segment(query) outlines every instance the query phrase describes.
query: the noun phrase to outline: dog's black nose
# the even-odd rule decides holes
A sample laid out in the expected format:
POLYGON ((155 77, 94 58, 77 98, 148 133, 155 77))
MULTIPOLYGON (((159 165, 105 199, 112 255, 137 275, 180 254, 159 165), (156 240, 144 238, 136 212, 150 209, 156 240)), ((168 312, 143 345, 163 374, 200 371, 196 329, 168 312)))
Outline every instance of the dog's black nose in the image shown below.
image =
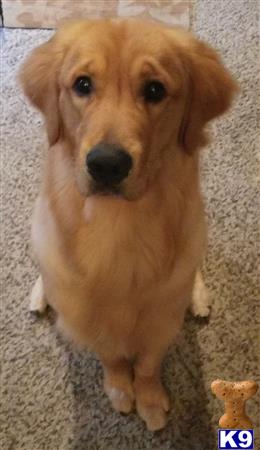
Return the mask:
POLYGON ((100 144, 96 146, 88 153, 86 162, 89 172, 95 181, 105 185, 111 185, 118 184, 125 178, 126 178, 132 166, 132 158, 125 150, 114 145, 108 144, 100 144))

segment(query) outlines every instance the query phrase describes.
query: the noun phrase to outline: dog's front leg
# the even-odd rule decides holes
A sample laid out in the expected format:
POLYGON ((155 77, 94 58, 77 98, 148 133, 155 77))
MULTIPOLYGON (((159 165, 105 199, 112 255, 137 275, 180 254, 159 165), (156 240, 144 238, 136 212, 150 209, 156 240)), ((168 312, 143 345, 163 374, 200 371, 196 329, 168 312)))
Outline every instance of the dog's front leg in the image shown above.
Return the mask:
POLYGON ((122 358, 109 358, 100 356, 104 367, 104 389, 110 400, 115 410, 125 413, 129 413, 132 409, 134 405, 133 375, 132 371, 132 367, 130 361, 122 358))
POLYGON ((148 429, 152 431, 158 430, 164 427, 167 421, 167 413, 170 407, 170 404, 168 396, 160 380, 160 371, 162 359, 165 354, 154 354, 149 353, 145 354, 140 354, 138 357, 134 367, 135 377, 134 383, 136 402, 136 407, 139 415, 146 423, 148 429))

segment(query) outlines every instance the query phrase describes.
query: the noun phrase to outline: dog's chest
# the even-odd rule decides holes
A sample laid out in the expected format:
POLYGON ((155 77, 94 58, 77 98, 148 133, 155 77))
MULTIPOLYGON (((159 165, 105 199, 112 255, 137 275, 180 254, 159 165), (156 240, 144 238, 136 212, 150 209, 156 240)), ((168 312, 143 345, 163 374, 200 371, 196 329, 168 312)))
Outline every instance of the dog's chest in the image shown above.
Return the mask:
POLYGON ((64 278, 75 275, 88 285, 94 284, 96 288, 110 285, 114 289, 131 285, 131 288, 145 285, 156 278, 167 269, 167 265, 172 258, 174 250, 173 239, 163 217, 155 214, 148 218, 145 214, 127 214, 125 210, 119 208, 117 204, 106 202, 106 207, 98 208, 88 211, 87 219, 84 211, 76 232, 64 232, 55 219, 46 201, 40 197, 36 204, 33 220, 32 236, 35 250, 40 262, 44 260, 44 265, 49 267, 49 271, 64 278))
POLYGON ((94 282, 96 286, 101 284, 113 289, 142 288, 154 281, 167 271, 169 264, 173 259, 174 248, 173 235, 169 234, 169 229, 163 217, 159 217, 155 214, 149 218, 142 214, 135 213, 129 214, 123 209, 117 208, 110 204, 110 209, 88 211, 87 219, 82 224, 76 237, 75 256, 79 269, 90 282, 94 282))

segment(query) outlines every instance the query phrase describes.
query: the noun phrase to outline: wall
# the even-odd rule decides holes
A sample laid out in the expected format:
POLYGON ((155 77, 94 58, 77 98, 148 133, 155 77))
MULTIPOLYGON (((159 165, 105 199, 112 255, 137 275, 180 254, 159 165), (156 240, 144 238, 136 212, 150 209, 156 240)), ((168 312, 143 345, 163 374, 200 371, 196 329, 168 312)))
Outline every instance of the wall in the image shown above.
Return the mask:
POLYGON ((189 27, 189 6, 193 0, 76 0, 72 1, 68 0, 2 0, 4 21, 4 25, 8 27, 43 28, 54 28, 61 22, 65 20, 85 17, 88 18, 112 16, 136 16, 147 17, 164 22, 170 25, 176 24, 189 27))

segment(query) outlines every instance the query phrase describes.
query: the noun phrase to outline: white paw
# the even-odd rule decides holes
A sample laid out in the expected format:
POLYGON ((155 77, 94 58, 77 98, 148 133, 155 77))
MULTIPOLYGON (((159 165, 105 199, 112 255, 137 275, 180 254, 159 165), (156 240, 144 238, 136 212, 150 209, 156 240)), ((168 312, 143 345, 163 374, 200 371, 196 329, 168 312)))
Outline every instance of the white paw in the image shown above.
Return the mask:
POLYGON ((106 386, 105 391, 109 398, 111 402, 114 409, 120 412, 124 413, 128 413, 133 409, 134 399, 134 394, 132 390, 133 389, 127 389, 125 390, 114 387, 107 387, 106 386))
POLYGON ((201 273, 198 271, 196 275, 193 291, 192 295, 192 299, 190 308, 192 313, 195 316, 206 317, 210 314, 211 301, 209 293, 204 283, 201 273))
POLYGON ((44 295, 44 290, 43 285, 42 278, 43 277, 39 276, 32 290, 30 298, 30 304, 29 308, 31 312, 37 312, 42 314, 45 310, 47 306, 47 302, 44 295))

